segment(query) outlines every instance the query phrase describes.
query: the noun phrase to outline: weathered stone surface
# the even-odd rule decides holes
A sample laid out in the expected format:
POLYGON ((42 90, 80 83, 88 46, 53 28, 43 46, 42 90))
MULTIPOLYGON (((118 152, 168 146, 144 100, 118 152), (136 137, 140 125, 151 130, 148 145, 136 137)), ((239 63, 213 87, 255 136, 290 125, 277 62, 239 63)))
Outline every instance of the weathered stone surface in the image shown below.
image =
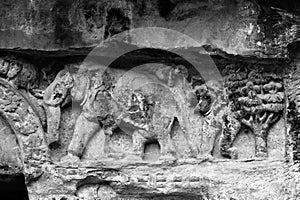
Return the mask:
POLYGON ((31 83, 36 81, 36 77, 34 75, 34 70, 30 64, 12 58, 6 57, 1 59, 1 68, 4 69, 1 73, 7 80, 2 78, 0 82, 0 91, 1 95, 0 108, 0 113, 16 135, 19 146, 21 150, 21 156, 23 171, 27 179, 36 178, 42 174, 40 163, 45 163, 49 161, 48 153, 48 147, 46 144, 44 132, 42 125, 42 121, 37 110, 38 110, 38 105, 32 105, 35 101, 30 101, 27 92, 32 89, 36 88, 31 83), (16 90, 18 89, 25 89, 24 92, 16 90))
MULTIPOLYGON (((53 78, 44 91, 43 81, 51 77, 42 69, 29 67, 37 76, 28 76, 23 71, 30 65, 27 61, 5 56, 2 66, 3 95, 1 101, 3 116, 12 126, 17 137, 21 155, 21 172, 26 174, 30 199, 59 199, 63 198, 72 199, 80 198, 85 199, 102 198, 157 199, 214 199, 239 198, 271 199, 280 196, 297 197, 298 178, 290 178, 290 165, 284 164, 284 160, 297 161, 295 155, 288 157, 287 147, 297 152, 297 145, 289 146, 285 138, 296 133, 288 132, 284 115, 286 109, 285 80, 291 80, 284 75, 290 73, 289 68, 282 68, 278 65, 270 67, 270 61, 254 63, 246 61, 238 62, 219 58, 216 67, 224 78, 219 80, 206 80, 193 67, 175 63, 177 59, 138 65, 129 65, 126 70, 119 61, 110 67, 88 60, 81 63, 69 63, 53 78), (291 181, 297 189, 276 190, 291 181), (272 175, 278 166, 278 177, 272 175), (25 102, 17 107, 18 99, 25 102), (30 84, 31 78, 35 79, 35 85, 30 84), (37 103, 43 98, 42 108, 37 103), (261 180, 263 173, 267 180, 261 180), (45 77, 37 75, 43 72, 45 77), (240 182, 241 176, 246 179, 240 182), (253 171, 259 168, 263 171, 253 171), (22 115, 11 118, 16 114, 22 115), (227 158, 239 160, 231 161, 227 158), (280 183, 275 182, 280 178, 280 183)), ((193 54, 200 62, 207 63, 200 54, 193 54)), ((288 94, 288 100, 298 102, 288 94)), ((293 137, 289 139, 297 143, 297 139, 293 137)), ((208 69, 205 73, 211 74, 212 69, 208 69)))
POLYGON ((1 174, 3 175, 7 174, 10 175, 14 175, 21 174, 22 172, 22 162, 20 153, 21 153, 18 145, 16 139, 16 137, 11 129, 7 123, 4 119, 5 118, 1 118, 1 127, 0 138, 1 145, 0 143, 1 151, 1 155, 0 153, 1 159, 1 174))
POLYGON ((186 161, 175 163, 162 163, 158 162, 150 164, 144 163, 115 163, 111 162, 101 163, 89 163, 88 165, 78 166, 48 166, 45 173, 38 183, 34 183, 29 189, 32 199, 59 199, 63 198, 70 199, 115 199, 113 198, 123 199, 211 199, 282 199, 286 198, 295 199, 299 198, 299 173, 280 161, 259 161, 249 162, 237 161, 233 162, 223 161, 186 161))
POLYGON ((0 124, 0 182, 11 182, 24 174, 29 199, 61 200, 74 199, 214 199, 299 199, 300 195, 299 84, 299 14, 297 10, 286 7, 276 1, 272 3, 251 0, 235 1, 205 1, 160 0, 150 1, 122 0, 104 1, 82 0, 75 1, 49 0, 19 0, 14 3, 7 1, 0 2, 0 21, 0 124))
MULTIPOLYGON (((172 0, 142 1, 127 0, 101 1, 92 1, 82 0, 78 1, 52 0, 20 0, 16 2, 6 1, 0 1, 0 13, 1 17, 0 30, 0 49, 36 50, 45 51, 59 51, 72 53, 76 49, 83 54, 87 54, 91 48, 96 46, 105 39, 127 30, 146 27, 160 27, 174 30, 188 35, 195 40, 202 46, 206 46, 210 52, 214 53, 213 49, 220 50, 230 54, 264 57, 288 57, 287 46, 292 43, 297 41, 299 33, 299 17, 284 11, 260 7, 255 1, 201 1, 176 1, 172 0)), ((154 38, 152 40, 160 41, 154 38)))

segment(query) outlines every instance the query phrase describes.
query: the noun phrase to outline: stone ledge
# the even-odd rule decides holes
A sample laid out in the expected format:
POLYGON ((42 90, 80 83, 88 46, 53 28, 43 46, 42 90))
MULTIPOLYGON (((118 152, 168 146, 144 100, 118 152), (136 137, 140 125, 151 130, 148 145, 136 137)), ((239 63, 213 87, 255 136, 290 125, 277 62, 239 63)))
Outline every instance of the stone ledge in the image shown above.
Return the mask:
MULTIPOLYGON (((260 160, 252 161, 248 160, 240 161, 218 160, 212 160, 196 164, 183 163, 179 165, 161 164, 136 165, 136 167, 109 164, 109 168, 92 167, 91 164, 79 167, 75 165, 69 167, 58 165, 51 165, 45 166, 45 172, 39 180, 39 182, 30 184, 28 188, 31 199, 60 199, 63 197, 70 199, 80 199, 80 193, 90 189, 85 186, 90 186, 97 185, 98 189, 102 186, 109 187, 113 194, 107 199, 114 197, 122 198, 139 199, 163 199, 174 196, 174 199, 201 199, 283 199, 288 195, 291 199, 295 199, 299 198, 299 192, 300 181, 298 172, 292 172, 297 167, 292 168, 287 164, 281 161, 260 160), (79 187, 85 185, 83 189, 79 187)), ((98 198, 102 197, 105 198, 105 194, 98 193, 98 198)))

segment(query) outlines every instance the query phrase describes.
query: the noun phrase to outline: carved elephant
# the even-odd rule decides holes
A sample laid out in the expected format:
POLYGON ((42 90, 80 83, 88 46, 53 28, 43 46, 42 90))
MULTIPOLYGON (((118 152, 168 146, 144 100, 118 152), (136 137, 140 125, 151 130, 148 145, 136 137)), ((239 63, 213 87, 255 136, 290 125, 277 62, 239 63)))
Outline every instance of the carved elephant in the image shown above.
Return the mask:
POLYGON ((73 137, 68 148, 68 153, 79 158, 81 157, 86 146, 91 137, 102 128, 108 136, 116 127, 120 127, 126 131, 132 132, 133 140, 133 148, 135 152, 141 152, 143 144, 147 139, 157 139, 161 146, 161 151, 162 155, 170 154, 170 131, 175 118, 165 116, 151 123, 158 123, 154 126, 150 126, 149 117, 146 110, 145 104, 148 100, 140 93, 135 92, 126 94, 132 103, 124 105, 113 96, 112 79, 108 73, 88 72, 72 73, 71 70, 66 69, 59 72, 53 82, 49 85, 44 94, 44 100, 47 112, 48 142, 50 144, 59 140, 59 129, 61 113, 61 107, 72 100, 73 105, 80 107, 81 112, 76 121, 74 131, 73 137), (130 117, 135 116, 135 121, 130 117))
POLYGON ((48 86, 44 93, 44 101, 46 110, 47 120, 47 132, 48 144, 50 145, 59 140, 59 129, 61 117, 61 107, 68 103, 72 100, 73 105, 80 107, 82 111, 76 122, 74 131, 74 135, 71 142, 69 146, 68 152, 81 157, 82 152, 90 137, 96 132, 100 129, 100 127, 97 119, 97 115, 92 108, 92 98, 93 98, 91 93, 97 90, 90 90, 90 81, 89 77, 82 74, 72 73, 67 69, 59 72, 56 77, 54 81, 48 86), (80 132, 86 132, 83 134, 80 132))

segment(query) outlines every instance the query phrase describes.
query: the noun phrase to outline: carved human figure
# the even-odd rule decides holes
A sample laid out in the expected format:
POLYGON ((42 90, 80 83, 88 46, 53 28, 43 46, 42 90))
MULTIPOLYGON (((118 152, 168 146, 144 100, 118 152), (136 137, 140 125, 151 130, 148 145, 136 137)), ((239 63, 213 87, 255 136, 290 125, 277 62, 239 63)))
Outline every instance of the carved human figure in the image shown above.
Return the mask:
POLYGON ((210 92, 207 86, 204 82, 200 81, 200 82, 202 82, 197 85, 193 85, 193 82, 195 82, 195 77, 192 77, 192 81, 191 85, 193 89, 188 99, 189 99, 190 107, 192 107, 194 108, 194 112, 195 114, 199 114, 205 116, 206 116, 211 112, 213 101, 214 96, 213 93, 210 92))

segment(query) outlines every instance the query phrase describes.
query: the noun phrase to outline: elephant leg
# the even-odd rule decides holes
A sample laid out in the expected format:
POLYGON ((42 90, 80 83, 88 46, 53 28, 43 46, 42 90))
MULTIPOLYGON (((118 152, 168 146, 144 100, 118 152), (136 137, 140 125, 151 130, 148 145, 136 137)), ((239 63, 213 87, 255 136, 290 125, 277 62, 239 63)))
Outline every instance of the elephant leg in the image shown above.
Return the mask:
POLYGON ((81 113, 77 119, 76 122, 72 139, 68 148, 68 153, 70 153, 78 157, 81 157, 86 146, 90 139, 96 132, 100 130, 100 125, 97 119, 87 119, 84 115, 84 113, 81 113))
POLYGON ((131 154, 125 156, 124 161, 129 162, 140 162, 142 161, 142 157, 144 148, 144 145, 146 141, 146 139, 141 132, 143 130, 135 130, 132 135, 132 150, 131 154))
POLYGON ((133 154, 136 155, 141 156, 143 153, 144 149, 144 145, 146 141, 146 138, 139 132, 142 130, 138 130, 134 131, 132 138, 133 136, 133 154))
POLYGON ((176 159, 175 154, 176 154, 175 149, 174 151, 172 147, 173 145, 172 143, 171 145, 170 138, 168 137, 162 137, 158 138, 158 140, 160 145, 161 151, 161 155, 160 159, 163 160, 172 160, 176 159))
POLYGON ((161 151, 161 159, 174 159, 175 157, 176 152, 171 136, 171 132, 173 125, 174 119, 172 119, 166 118, 165 123, 166 121, 168 122, 164 124, 167 125, 162 127, 164 127, 163 130, 159 130, 162 132, 158 133, 158 141, 160 145, 161 151))
POLYGON ((234 147, 232 147, 234 140, 235 142, 236 137, 239 132, 241 127, 241 123, 236 119, 232 117, 230 117, 226 115, 224 121, 224 125, 222 135, 220 141, 220 152, 222 156, 231 158, 236 159, 238 158, 238 153, 236 148, 234 147))
POLYGON ((47 118, 47 139, 48 145, 52 145, 51 144, 59 141, 59 129, 61 117, 61 110, 59 106, 56 107, 52 106, 47 106, 45 107, 47 118))

